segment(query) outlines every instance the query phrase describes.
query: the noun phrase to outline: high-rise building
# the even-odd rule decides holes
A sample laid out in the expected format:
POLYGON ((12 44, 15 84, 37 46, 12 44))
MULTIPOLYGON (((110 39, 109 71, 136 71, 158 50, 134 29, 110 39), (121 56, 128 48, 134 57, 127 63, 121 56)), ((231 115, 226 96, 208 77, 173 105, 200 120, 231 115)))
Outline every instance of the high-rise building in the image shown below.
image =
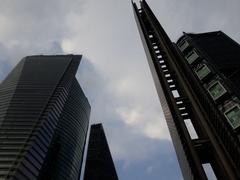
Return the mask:
POLYGON ((139 8, 133 2, 134 13, 137 24, 147 57, 150 68, 160 100, 177 155, 184 179, 191 179, 204 180, 212 178, 234 180, 240 179, 240 144, 239 140, 240 122, 240 81, 239 77, 240 73, 240 46, 221 31, 198 34, 185 33, 176 43, 172 43, 171 41, 146 2, 142 0, 139 8))
POLYGON ((85 180, 118 180, 118 178, 113 161, 111 155, 108 145, 107 141, 102 124, 95 124, 91 126, 89 141, 87 155, 85 168, 84 179, 85 180))
POLYGON ((0 179, 32 180, 36 179, 49 180, 75 180, 79 179, 83 153, 89 120, 90 106, 75 76, 81 59, 81 55, 59 55, 57 56, 29 56, 22 59, 18 64, 0 85, 0 179))

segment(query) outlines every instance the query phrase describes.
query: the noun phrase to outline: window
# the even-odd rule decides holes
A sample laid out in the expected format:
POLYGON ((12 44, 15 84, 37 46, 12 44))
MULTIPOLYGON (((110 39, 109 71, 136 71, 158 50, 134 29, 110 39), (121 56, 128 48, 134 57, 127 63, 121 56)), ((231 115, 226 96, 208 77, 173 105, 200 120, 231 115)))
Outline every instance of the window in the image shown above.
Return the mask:
POLYGON ((232 107, 224 113, 224 114, 231 126, 235 129, 240 126, 240 109, 239 105, 236 105, 232 107))
POLYGON ((186 40, 182 40, 179 44, 178 42, 178 46, 181 51, 184 51, 189 45, 189 44, 186 40))
POLYGON ((187 60, 189 64, 191 64, 197 59, 198 59, 199 56, 198 55, 195 50, 193 50, 189 52, 185 57, 187 60))
POLYGON ((202 164, 202 165, 207 177, 207 179, 212 180, 217 180, 217 178, 213 169, 210 163, 204 163, 206 164, 202 164))
POLYGON ((180 96, 177 90, 172 90, 173 97, 175 98, 179 98, 180 96))
POLYGON ((193 139, 198 139, 198 136, 194 127, 190 119, 184 119, 185 124, 189 134, 192 140, 193 139))
POLYGON ((201 65, 197 70, 196 68, 195 72, 200 80, 201 80, 205 77, 211 72, 209 68, 208 69, 207 65, 203 64, 205 65, 201 65))
POLYGON ((214 100, 218 99, 220 97, 227 92, 226 90, 219 81, 216 81, 215 83, 208 88, 208 91, 214 100))

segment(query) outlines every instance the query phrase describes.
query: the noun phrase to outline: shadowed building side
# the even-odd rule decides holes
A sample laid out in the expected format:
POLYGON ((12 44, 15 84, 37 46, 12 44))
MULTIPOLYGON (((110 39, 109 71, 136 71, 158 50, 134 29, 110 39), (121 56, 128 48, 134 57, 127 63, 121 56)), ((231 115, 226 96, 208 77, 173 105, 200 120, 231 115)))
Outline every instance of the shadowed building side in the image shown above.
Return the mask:
POLYGON ((91 125, 90 135, 89 140, 87 154, 86 163, 85 167, 84 180, 118 180, 117 174, 115 168, 111 155, 108 145, 107 141, 102 124, 93 124, 95 125, 91 125))

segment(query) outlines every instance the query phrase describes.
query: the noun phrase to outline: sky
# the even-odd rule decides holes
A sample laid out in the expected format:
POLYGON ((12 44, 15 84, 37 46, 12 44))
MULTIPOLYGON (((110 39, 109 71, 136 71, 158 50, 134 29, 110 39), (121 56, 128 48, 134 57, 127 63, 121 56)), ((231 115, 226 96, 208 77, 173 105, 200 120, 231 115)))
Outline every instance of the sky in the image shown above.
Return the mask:
MULTIPOLYGON (((118 175, 120 180, 181 180, 182 176, 175 153, 150 72, 133 14, 131 0, 40 0, 1 0, 0 9, 0 80, 4 79, 10 71, 22 57, 29 55, 44 54, 82 54, 83 58, 78 71, 77 77, 92 107, 90 123, 103 123, 118 175)), ((196 33, 221 30, 240 43, 240 36, 239 32, 240 26, 240 0, 203 0, 199 1, 193 0, 146 0, 172 41, 176 41, 181 36, 183 31, 196 33)))

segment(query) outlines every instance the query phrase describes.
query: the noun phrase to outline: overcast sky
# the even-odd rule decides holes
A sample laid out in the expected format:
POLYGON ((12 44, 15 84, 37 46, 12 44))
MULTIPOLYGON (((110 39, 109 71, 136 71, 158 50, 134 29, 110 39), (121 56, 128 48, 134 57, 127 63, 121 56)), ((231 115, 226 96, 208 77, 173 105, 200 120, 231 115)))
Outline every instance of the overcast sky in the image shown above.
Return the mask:
MULTIPOLYGON (((104 127, 120 180, 177 180, 182 178, 175 154, 155 89, 134 18, 130 0, 24 0, 1 0, 0 13, 0 79, 2 80, 17 62, 26 55, 41 54, 82 54, 83 58, 77 76, 90 102, 92 109, 90 123, 102 122, 104 127)), ((172 40, 176 41, 183 32, 201 32, 221 30, 240 43, 240 20, 240 0, 234 0, 147 0, 150 6, 172 40)))

